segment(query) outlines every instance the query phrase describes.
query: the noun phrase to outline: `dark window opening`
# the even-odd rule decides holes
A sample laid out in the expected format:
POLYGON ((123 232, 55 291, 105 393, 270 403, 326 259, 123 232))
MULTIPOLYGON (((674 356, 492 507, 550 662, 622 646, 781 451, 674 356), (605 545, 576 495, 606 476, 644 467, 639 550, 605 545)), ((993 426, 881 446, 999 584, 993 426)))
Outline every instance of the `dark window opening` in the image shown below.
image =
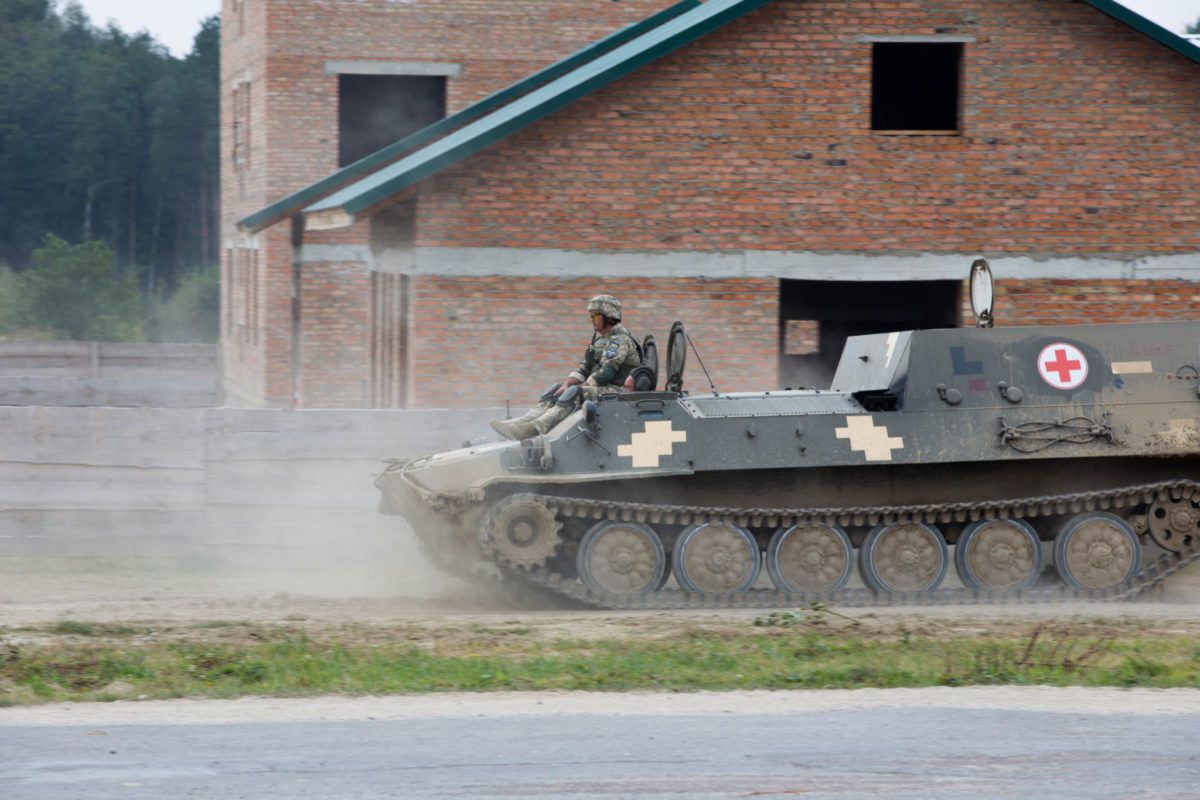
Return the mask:
POLYGON ((961 43, 874 43, 873 48, 871 130, 888 131, 957 131, 959 126, 961 43))
POLYGON ((445 117, 446 78, 441 76, 340 75, 339 80, 339 166, 345 166, 371 154, 445 117))
POLYGON ((847 338, 851 336, 898 331, 955 327, 959 326, 961 281, 828 281, 780 280, 780 378, 782 387, 829 388, 847 338))

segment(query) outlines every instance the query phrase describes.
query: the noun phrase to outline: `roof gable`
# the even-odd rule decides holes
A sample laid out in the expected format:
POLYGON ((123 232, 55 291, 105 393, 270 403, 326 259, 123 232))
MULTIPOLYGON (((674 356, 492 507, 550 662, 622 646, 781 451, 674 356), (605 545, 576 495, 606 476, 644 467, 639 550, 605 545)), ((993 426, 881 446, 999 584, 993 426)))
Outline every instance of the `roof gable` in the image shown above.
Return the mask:
POLYGON ((441 136, 471 122, 561 76, 568 73, 656 27, 699 6, 701 0, 682 0, 677 3, 641 21, 625 27, 445 118, 343 168, 321 180, 286 196, 239 222, 239 227, 252 233, 262 230, 300 211, 310 204, 364 177, 441 136))
POLYGON ((348 226, 370 208, 443 169, 454 164, 647 64, 692 42, 736 19, 767 4, 773 0, 709 0, 701 5, 648 31, 632 40, 388 166, 304 209, 307 223, 314 229, 348 226))

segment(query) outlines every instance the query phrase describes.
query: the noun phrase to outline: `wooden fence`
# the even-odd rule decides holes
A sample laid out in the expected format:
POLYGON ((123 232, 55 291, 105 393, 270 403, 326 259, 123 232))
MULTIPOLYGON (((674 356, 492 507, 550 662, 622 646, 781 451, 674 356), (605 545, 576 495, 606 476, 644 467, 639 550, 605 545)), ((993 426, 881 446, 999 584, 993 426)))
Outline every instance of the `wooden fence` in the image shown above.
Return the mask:
POLYGON ((218 403, 219 394, 216 345, 45 341, 0 341, 0 406, 102 406, 184 408, 212 407, 218 403))
POLYGON ((329 548, 387 548, 399 522, 376 513, 378 496, 371 479, 387 459, 448 448, 490 434, 486 423, 498 410, 450 411, 294 411, 215 409, 46 408, 0 407, 0 557, 166 555, 218 549, 329 548))

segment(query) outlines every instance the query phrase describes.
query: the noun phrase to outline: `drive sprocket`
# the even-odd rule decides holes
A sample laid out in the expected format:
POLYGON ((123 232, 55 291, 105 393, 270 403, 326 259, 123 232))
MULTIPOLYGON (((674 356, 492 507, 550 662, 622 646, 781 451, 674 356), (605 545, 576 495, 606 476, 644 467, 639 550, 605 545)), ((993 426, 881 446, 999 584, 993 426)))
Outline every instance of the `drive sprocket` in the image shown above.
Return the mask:
POLYGON ((1151 505, 1147 517, 1148 527, 1152 538, 1162 549, 1178 553, 1200 540, 1200 493, 1193 489, 1185 489, 1159 498, 1151 505))
POLYGON ((563 525, 552 510, 532 494, 521 493, 502 498, 491 509, 483 520, 481 534, 484 550, 491 550, 497 560, 508 565, 526 570, 542 566, 552 557, 563 540, 560 532, 563 525))

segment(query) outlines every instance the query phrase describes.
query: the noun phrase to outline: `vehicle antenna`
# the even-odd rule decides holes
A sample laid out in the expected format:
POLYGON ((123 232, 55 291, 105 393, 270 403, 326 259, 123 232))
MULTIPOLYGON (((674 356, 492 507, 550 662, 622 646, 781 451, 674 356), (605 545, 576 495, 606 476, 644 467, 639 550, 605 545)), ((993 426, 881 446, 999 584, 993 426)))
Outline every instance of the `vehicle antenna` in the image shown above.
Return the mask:
POLYGON ((708 372, 704 365, 702 360, 690 336, 689 334, 684 333, 692 350, 695 355, 700 366, 709 382, 714 395, 718 395, 719 393, 708 372))

